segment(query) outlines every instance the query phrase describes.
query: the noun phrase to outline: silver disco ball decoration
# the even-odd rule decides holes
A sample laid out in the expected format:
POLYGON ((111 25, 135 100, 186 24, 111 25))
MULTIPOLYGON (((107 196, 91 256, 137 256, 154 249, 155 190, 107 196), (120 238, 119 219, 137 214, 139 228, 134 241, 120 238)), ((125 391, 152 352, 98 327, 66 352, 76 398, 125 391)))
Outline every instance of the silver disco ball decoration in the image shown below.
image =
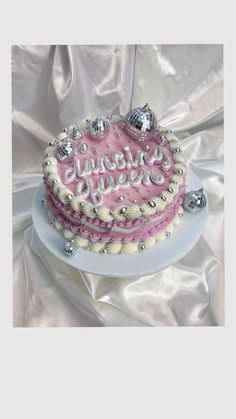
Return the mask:
POLYGON ((77 249, 75 245, 75 241, 73 240, 69 241, 65 241, 64 246, 64 252, 66 256, 72 256, 76 253, 77 249))
POLYGON ((104 138, 110 129, 110 124, 106 119, 100 118, 95 118, 97 119, 93 120, 88 130, 90 134, 94 139, 98 139, 99 140, 104 138))
POLYGON ((196 213, 206 206, 207 205, 207 201, 206 196, 203 191, 203 188, 200 189, 196 191, 191 191, 187 193, 186 193, 183 204, 184 209, 192 213, 196 213))
POLYGON ((56 154, 57 158, 61 161, 65 161, 73 158, 76 154, 76 145, 74 141, 70 139, 66 138, 65 140, 59 141, 56 147, 56 154))
POLYGON ((75 140, 79 141, 83 136, 83 130, 79 128, 80 127, 76 124, 74 124, 72 132, 72 138, 75 140))
POLYGON ((129 134, 133 139, 148 139, 152 137, 156 133, 157 127, 157 122, 156 117, 152 110, 149 107, 147 102, 143 107, 132 109, 126 116, 124 122, 124 128, 129 134))

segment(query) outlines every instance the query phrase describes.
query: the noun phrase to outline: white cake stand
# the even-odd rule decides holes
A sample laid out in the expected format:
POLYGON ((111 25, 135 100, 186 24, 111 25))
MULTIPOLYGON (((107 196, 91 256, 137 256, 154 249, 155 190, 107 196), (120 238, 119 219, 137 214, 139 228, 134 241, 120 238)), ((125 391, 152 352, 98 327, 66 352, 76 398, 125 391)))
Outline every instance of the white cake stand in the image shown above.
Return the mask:
MULTIPOLYGON (((42 182, 38 187, 34 196, 32 206, 32 216, 35 229, 40 239, 50 252, 51 252, 66 263, 80 270, 101 275, 114 277, 140 276, 154 273, 160 271, 180 259, 188 253, 199 239, 202 233, 207 220, 208 210, 208 206, 196 214, 192 214, 185 212, 183 218, 170 237, 163 241, 158 243, 149 249, 129 255, 122 254, 114 255, 95 253, 83 249, 79 249, 77 253, 71 257, 66 256, 63 251, 64 243, 65 239, 56 229, 49 224, 47 217, 43 210, 41 202, 44 192, 42 182)), ((195 190, 202 187, 201 180, 188 168, 187 175, 187 190, 195 190)))

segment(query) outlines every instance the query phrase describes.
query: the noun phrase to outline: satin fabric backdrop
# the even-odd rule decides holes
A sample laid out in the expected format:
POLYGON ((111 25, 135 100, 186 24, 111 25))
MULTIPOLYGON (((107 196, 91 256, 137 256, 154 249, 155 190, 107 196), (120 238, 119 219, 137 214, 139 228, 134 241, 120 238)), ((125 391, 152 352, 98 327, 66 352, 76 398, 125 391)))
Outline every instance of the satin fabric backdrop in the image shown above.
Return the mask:
POLYGON ((12 46, 12 82, 13 104, 12 110, 13 132, 13 228, 14 262, 14 326, 36 327, 59 326, 215 326, 224 324, 224 290, 223 267, 224 259, 223 152, 223 49, 221 45, 82 45, 78 46, 12 46), (202 181, 209 197, 209 217, 204 234, 191 251, 181 260, 157 274, 133 278, 109 278, 81 272, 65 264, 48 252, 35 233, 31 217, 31 204, 33 195, 42 177, 41 162, 43 150, 63 127, 86 118, 116 113, 126 114, 131 107, 143 105, 146 101, 155 112, 160 124, 175 131, 179 137, 185 158, 202 181))

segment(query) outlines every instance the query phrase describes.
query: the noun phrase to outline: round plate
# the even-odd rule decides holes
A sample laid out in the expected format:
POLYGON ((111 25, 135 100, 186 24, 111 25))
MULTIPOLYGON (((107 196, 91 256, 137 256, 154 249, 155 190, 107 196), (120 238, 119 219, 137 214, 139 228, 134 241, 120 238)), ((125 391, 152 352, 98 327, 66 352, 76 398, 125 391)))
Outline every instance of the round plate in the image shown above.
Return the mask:
MULTIPOLYGON (((68 264, 83 271, 106 276, 118 277, 137 276, 152 274, 161 270, 180 259, 188 253, 198 240, 202 233, 207 220, 208 210, 208 206, 196 214, 185 212, 180 224, 174 230, 171 236, 165 240, 158 243, 149 249, 129 255, 122 254, 114 255, 96 253, 85 250, 81 248, 74 256, 69 257, 64 254, 63 250, 65 238, 53 227, 49 223, 46 215, 43 210, 41 202, 44 192, 44 187, 42 182, 38 187, 34 196, 32 206, 32 216, 35 229, 40 239, 49 251, 68 264)), ((202 187, 201 181, 188 167, 187 174, 187 191, 192 190, 196 190, 202 187)))

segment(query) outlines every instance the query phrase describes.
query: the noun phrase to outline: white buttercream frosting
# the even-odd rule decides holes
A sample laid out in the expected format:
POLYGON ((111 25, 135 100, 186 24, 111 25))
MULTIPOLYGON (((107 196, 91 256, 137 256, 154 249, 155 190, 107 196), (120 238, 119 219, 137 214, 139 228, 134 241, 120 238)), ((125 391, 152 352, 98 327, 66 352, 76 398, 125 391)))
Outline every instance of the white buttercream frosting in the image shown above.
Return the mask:
POLYGON ((107 222, 113 221, 114 218, 113 217, 110 213, 110 210, 109 209, 105 207, 102 207, 97 209, 97 213, 99 217, 102 221, 107 222))
POLYGON ((120 252, 122 248, 122 243, 108 243, 106 247, 107 252, 110 254, 116 254, 120 253, 120 252))
POLYGON ((90 242, 89 241, 88 239, 78 235, 75 238, 75 242, 76 246, 84 248, 88 246, 90 242))
POLYGON ((54 146, 51 146, 47 147, 44 151, 44 153, 45 159, 47 155, 54 156, 55 156, 56 152, 56 150, 54 146))
POLYGON ((138 249, 138 247, 139 243, 137 242, 130 242, 132 243, 127 243, 123 244, 122 251, 126 254, 131 254, 137 251, 138 249))
POLYGON ((96 217, 96 213, 94 211, 94 206, 90 203, 88 203, 84 202, 84 206, 82 208, 83 213, 87 216, 91 218, 95 218, 96 217))
POLYGON ((62 232, 64 237, 66 240, 70 240, 74 238, 75 234, 70 230, 68 229, 64 229, 62 232))
POLYGON ((58 193, 58 197, 60 201, 64 203, 68 203, 67 196, 72 194, 70 190, 67 188, 60 188, 58 193))
POLYGON ((126 218, 129 219, 135 219, 139 218, 142 214, 140 211, 140 207, 137 205, 133 205, 135 206, 131 206, 127 208, 126 214, 126 218))
POLYGON ((144 241, 144 244, 146 249, 150 248, 156 243, 156 239, 155 236, 152 236, 150 237, 144 241))
POLYGON ((55 227, 58 231, 62 231, 64 228, 63 224, 59 223, 56 219, 55 223, 55 227))
POLYGON ((97 242, 95 243, 90 243, 89 248, 91 251, 96 252, 101 252, 101 250, 102 250, 106 247, 106 243, 101 242, 97 242))

